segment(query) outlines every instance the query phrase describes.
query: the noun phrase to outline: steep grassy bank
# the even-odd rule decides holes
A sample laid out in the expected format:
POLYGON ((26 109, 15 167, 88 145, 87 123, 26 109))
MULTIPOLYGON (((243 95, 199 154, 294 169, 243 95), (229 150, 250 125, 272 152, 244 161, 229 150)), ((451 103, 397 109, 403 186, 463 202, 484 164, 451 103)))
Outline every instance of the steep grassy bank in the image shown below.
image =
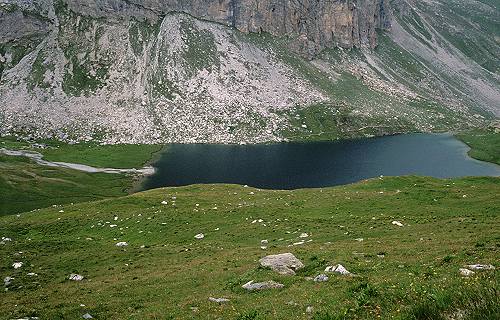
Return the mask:
POLYGON ((45 209, 36 212, 0 218, 0 235, 13 239, 0 247, 0 277, 14 277, 8 291, 0 293, 0 318, 18 318, 24 316, 38 316, 44 319, 80 318, 87 312, 98 319, 300 319, 310 317, 317 319, 440 319, 465 312, 465 319, 493 319, 500 315, 498 293, 498 270, 478 272, 469 278, 461 277, 458 269, 467 264, 480 263, 494 264, 499 261, 500 213, 500 180, 496 178, 475 178, 444 180, 414 177, 375 179, 357 184, 333 188, 289 191, 266 191, 231 185, 211 185, 158 189, 121 198, 45 209), (307 266, 294 276, 281 276, 258 266, 257 260, 265 255, 292 251, 307 266), (315 283, 304 278, 319 275, 327 265, 341 263, 357 277, 331 276, 329 282, 315 283), (240 286, 250 280, 276 280, 286 285, 283 289, 249 293, 240 286), (232 301, 221 305, 209 301, 208 297, 226 297, 232 301), (66 280, 71 272, 86 276, 82 282, 66 280), (114 246, 119 241, 129 242, 127 248, 114 246), (201 232, 205 234, 204 240, 195 240, 194 235, 201 232), (12 269, 13 262, 24 262, 20 269, 12 269), (260 248, 263 239, 269 240, 266 251, 260 248), (401 221, 403 228, 392 224, 393 220, 401 221), (305 313, 308 306, 313 308, 310 314, 305 313), (33 271, 37 276, 26 276, 33 271))

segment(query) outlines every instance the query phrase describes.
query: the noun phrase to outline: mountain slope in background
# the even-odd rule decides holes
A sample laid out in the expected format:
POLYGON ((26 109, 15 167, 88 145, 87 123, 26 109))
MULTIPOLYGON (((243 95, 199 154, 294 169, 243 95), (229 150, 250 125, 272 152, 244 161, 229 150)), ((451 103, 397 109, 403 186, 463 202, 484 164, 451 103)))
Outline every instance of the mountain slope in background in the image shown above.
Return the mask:
POLYGON ((500 53, 499 9, 496 1, 412 1, 408 0, 328 1, 310 3, 247 0, 237 1, 163 1, 155 2, 113 1, 39 0, 35 1, 3 1, 0 5, 0 134, 14 134, 34 138, 54 138, 68 141, 95 140, 107 143, 207 142, 232 143, 327 139, 415 131, 453 130, 484 125, 500 114, 500 79, 498 70, 500 53))

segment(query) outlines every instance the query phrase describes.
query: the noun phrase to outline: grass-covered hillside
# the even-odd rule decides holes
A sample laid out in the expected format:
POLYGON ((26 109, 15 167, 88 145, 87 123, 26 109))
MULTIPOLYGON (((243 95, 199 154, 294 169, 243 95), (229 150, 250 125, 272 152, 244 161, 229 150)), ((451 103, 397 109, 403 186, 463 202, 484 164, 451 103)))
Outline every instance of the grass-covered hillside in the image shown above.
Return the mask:
MULTIPOLYGON (((138 177, 128 174, 89 173, 66 168, 43 166, 25 157, 9 156, 0 153, 0 216, 56 205, 89 201, 125 195, 134 188, 134 183, 138 177)), ((96 167, 125 168, 139 168, 152 159, 154 153, 160 151, 162 147, 157 145, 108 145, 84 144, 71 145, 49 140, 32 143, 17 140, 10 137, 0 138, 0 149, 33 151, 41 153, 47 161, 67 162, 83 164, 96 167), (44 146, 44 148, 37 148, 33 146, 44 146)))
POLYGON ((447 180, 413 177, 396 178, 379 178, 352 185, 333 188, 289 191, 267 191, 231 185, 209 185, 159 189, 110 200, 62 206, 0 218, 0 236, 12 239, 0 244, 0 274, 2 278, 11 277, 0 299, 0 318, 6 319, 36 316, 42 319, 77 319, 88 313, 97 319, 431 319, 499 319, 498 270, 479 271, 467 277, 461 276, 458 269, 470 264, 497 264, 499 260, 500 218, 500 180, 496 178, 474 178, 447 180), (259 266, 258 260, 267 254, 291 252, 304 263, 305 267, 292 276, 283 276, 259 266), (322 273, 325 267, 339 262, 356 275, 352 277, 332 274, 327 282, 315 282, 308 279, 322 273), (249 293, 240 286, 251 280, 273 280, 284 284, 284 288, 249 293), (83 281, 72 281, 67 278, 73 273, 84 276, 83 281), (230 299, 222 304, 209 301, 209 297, 230 299), (193 237, 200 232, 206 236, 199 241, 193 237), (13 269, 15 262, 23 262, 21 268, 13 269), (127 242, 128 246, 116 247, 117 242, 127 242), (404 226, 396 226, 392 221, 398 221, 404 226))
POLYGON ((468 132, 464 132, 457 135, 458 140, 459 139, 471 147, 469 154, 470 156, 479 160, 495 163, 500 165, 500 133, 492 129, 488 130, 477 130, 468 132))

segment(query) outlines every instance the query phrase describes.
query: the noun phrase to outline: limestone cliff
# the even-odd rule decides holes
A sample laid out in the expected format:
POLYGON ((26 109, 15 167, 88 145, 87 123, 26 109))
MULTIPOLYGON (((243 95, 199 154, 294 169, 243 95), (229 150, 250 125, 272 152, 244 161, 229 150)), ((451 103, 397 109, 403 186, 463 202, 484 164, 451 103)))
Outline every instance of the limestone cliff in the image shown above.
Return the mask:
POLYGON ((235 28, 245 33, 254 32, 266 32, 276 36, 285 36, 296 39, 290 44, 298 52, 309 57, 313 57, 324 48, 337 46, 347 48, 368 46, 372 48, 376 46, 376 28, 390 28, 388 0, 230 0, 98 0, 94 1, 82 0, 57 0, 65 2, 72 11, 86 16, 125 19, 131 17, 142 19, 155 20, 164 15, 173 12, 182 12, 206 20, 221 23, 235 28))

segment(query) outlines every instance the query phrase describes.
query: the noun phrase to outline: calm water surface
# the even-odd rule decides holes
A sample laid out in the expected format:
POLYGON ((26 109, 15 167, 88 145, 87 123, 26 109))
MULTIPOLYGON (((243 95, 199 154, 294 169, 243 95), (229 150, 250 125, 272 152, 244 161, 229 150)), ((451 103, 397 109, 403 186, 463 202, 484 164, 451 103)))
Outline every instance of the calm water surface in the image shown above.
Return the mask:
POLYGON ((183 145, 170 145, 154 165, 157 171, 144 182, 143 189, 149 189, 167 186, 178 186, 201 183, 226 183, 245 184, 255 187, 273 189, 288 189, 333 186, 355 182, 363 179, 380 176, 415 175, 431 176, 441 178, 467 176, 500 176, 500 166, 475 160, 465 155, 469 148, 449 134, 410 134, 394 136, 334 142, 310 143, 289 143, 266 145, 205 145, 201 144, 183 145))

